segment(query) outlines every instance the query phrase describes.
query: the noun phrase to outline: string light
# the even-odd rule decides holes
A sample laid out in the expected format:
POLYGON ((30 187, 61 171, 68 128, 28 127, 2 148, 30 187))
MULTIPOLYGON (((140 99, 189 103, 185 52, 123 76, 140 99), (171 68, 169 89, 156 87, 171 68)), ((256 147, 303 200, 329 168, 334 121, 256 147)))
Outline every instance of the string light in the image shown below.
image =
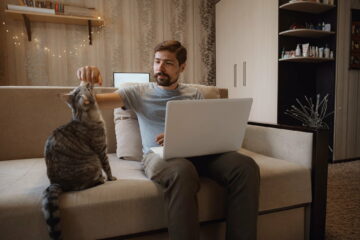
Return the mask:
MULTIPOLYGON (((38 37, 34 37, 33 39, 33 43, 34 43, 37 50, 45 52, 43 53, 45 54, 49 54, 49 56, 60 58, 68 56, 78 56, 80 55, 79 51, 87 46, 87 39, 82 39, 82 42, 81 39, 79 45, 76 45, 69 50, 64 49, 62 50, 56 50, 56 51, 51 49, 47 46, 42 46, 41 41, 38 37)), ((13 43, 15 47, 21 46, 21 42, 27 42, 26 35, 23 31, 17 35, 16 34, 12 36, 13 43)), ((104 27, 104 23, 96 28, 95 31, 91 31, 90 35, 95 33, 96 31, 99 35, 101 29, 104 27)), ((10 33, 8 26, 5 21, 2 21, 2 25, 4 25, 4 29, 6 33, 10 33)), ((101 17, 97 17, 97 19, 101 20, 101 17)), ((28 43, 31 44, 31 42, 28 43)))

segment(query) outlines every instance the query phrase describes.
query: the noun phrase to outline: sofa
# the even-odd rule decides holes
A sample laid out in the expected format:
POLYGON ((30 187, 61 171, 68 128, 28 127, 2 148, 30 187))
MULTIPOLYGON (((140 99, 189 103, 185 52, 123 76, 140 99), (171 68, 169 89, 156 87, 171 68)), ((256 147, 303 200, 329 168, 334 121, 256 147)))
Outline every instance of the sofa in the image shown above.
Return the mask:
MULTIPOLYGON (((327 166, 327 132, 311 129, 270 124, 249 122, 247 127, 243 145, 239 151, 253 158, 259 164, 261 177, 258 228, 258 239, 295 240, 314 239, 318 240, 324 238, 327 166)), ((142 170, 140 158, 134 151, 139 151, 138 141, 139 135, 136 117, 125 110, 101 108, 107 130, 108 154, 113 174, 118 179, 93 188, 81 191, 64 193, 60 198, 61 220, 64 239, 145 239, 168 239, 166 228, 166 211, 164 207, 162 190, 158 185, 146 178, 142 170), (127 120, 135 131, 121 134, 126 125, 127 120)), ((0 239, 49 239, 47 229, 41 210, 41 197, 43 190, 50 184, 47 178, 43 150, 45 141, 53 129, 69 121, 71 117, 70 109, 59 99, 58 94, 71 91, 72 87, 40 87, 2 86, 0 90, 0 130, 0 239)), ((199 219, 201 226, 201 240, 224 239, 225 221, 224 215, 226 195, 226 190, 210 179, 202 178, 200 190, 198 194, 199 212, 199 219)), ((193 85, 200 89, 207 98, 227 97, 226 89, 193 85)), ((100 87, 95 89, 99 93, 114 92, 115 88, 100 87)))

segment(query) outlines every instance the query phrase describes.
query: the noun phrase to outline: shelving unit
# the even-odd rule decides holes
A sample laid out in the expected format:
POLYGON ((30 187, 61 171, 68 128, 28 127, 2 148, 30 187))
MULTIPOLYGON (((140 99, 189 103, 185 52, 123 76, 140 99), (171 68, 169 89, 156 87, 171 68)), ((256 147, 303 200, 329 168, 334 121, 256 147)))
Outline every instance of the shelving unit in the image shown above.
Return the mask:
POLYGON ((84 25, 88 25, 89 39, 89 44, 92 45, 92 26, 100 26, 104 24, 103 18, 99 17, 95 18, 91 17, 70 16, 66 15, 50 14, 41 13, 25 11, 5 10, 5 14, 16 20, 23 20, 25 25, 29 41, 31 41, 31 22, 45 22, 50 23, 67 24, 84 25))
MULTIPOLYGON (((294 51, 297 45, 307 43, 311 46, 324 47, 328 46, 335 56, 336 52, 337 0, 334 5, 325 4, 312 1, 305 1, 289 2, 289 0, 279 0, 279 31, 278 46, 279 52, 278 59, 278 123, 289 125, 302 125, 300 121, 296 120, 285 114, 286 110, 291 108, 291 105, 297 105, 296 98, 305 104, 305 96, 310 97, 314 100, 318 93, 323 97, 328 94, 329 95, 328 112, 334 112, 335 94, 335 80, 336 58, 302 57, 296 57, 282 58, 281 54, 283 50, 288 51, 294 51), (326 31, 315 29, 324 22, 331 25, 331 31, 326 31), (295 23, 297 29, 290 29, 295 23), (306 27, 313 26, 310 28, 304 28, 306 27)), ((324 120, 329 127, 329 161, 332 161, 333 152, 332 152, 334 136, 334 114, 324 120)))

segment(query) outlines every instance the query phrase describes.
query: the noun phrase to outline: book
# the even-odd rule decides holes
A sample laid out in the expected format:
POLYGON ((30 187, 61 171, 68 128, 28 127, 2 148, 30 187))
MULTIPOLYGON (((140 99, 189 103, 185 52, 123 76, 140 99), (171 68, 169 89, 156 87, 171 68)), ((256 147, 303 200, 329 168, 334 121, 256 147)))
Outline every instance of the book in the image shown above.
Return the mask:
POLYGON ((80 7, 76 6, 68 5, 64 5, 64 15, 78 16, 91 17, 97 17, 98 15, 95 9, 93 8, 80 7))
POLYGON ((34 7, 22 6, 18 5, 8 4, 7 7, 10 10, 24 11, 31 12, 43 13, 50 14, 55 14, 55 10, 53 9, 42 8, 34 7))

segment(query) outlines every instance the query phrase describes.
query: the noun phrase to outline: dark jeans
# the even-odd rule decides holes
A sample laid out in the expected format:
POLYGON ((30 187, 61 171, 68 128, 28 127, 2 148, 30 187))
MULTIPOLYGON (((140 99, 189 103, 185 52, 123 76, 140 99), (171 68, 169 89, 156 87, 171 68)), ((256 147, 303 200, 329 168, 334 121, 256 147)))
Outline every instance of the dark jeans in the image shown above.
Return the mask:
POLYGON ((151 153, 146 154, 143 159, 143 164, 145 173, 149 178, 162 186, 164 190, 164 195, 168 216, 168 225, 169 235, 171 240, 199 240, 198 208, 196 195, 199 189, 199 175, 213 179, 226 188, 227 196, 226 229, 226 240, 256 240, 256 234, 259 194, 259 168, 253 159, 237 152, 228 152, 226 153, 190 158, 181 158, 171 159, 166 161, 160 158, 157 154, 151 153))

